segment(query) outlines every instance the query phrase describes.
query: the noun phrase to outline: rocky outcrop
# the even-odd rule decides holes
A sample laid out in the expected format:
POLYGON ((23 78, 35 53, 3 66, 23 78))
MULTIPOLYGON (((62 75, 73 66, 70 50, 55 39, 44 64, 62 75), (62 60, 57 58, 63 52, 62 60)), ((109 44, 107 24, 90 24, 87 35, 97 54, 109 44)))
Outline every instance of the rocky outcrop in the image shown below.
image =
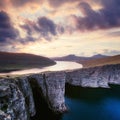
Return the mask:
POLYGON ((65 72, 45 72, 47 73, 38 74, 29 76, 29 78, 31 85, 34 85, 40 87, 38 88, 42 90, 42 94, 48 104, 50 109, 56 113, 65 113, 63 112, 67 111, 67 109, 65 105, 64 95, 65 93, 65 72))
POLYGON ((25 98, 24 98, 22 93, 19 89, 15 84, 11 84, 10 82, 10 84, 4 83, 5 84, 1 86, 1 93, 2 92, 4 93, 2 94, 1 94, 0 98, 1 108, 2 111, 1 114, 2 112, 1 119, 5 120, 4 119, 4 115, 5 117, 6 115, 8 120, 17 119, 22 120, 23 117, 24 120, 28 120, 28 117, 26 111, 27 111, 26 109, 25 102, 25 98), (3 88, 4 86, 4 89, 2 89, 3 88))
POLYGON ((75 86, 90 87, 95 88, 100 87, 105 88, 109 88, 109 84, 116 84, 120 85, 120 64, 116 65, 109 65, 97 67, 91 68, 84 68, 80 70, 75 70, 67 72, 66 73, 66 82, 70 84, 75 86))
POLYGON ((37 97, 33 97, 33 92, 37 89, 38 98, 40 94, 41 94, 51 110, 56 113, 63 113, 68 109, 65 105, 65 101, 64 97, 65 91, 65 84, 67 83, 76 86, 88 87, 97 88, 95 87, 110 88, 109 84, 116 84, 120 85, 120 64, 116 65, 110 65, 98 67, 90 68, 85 68, 76 70, 68 71, 50 72, 46 72, 38 74, 29 75, 16 77, 14 78, 1 78, 0 81, 0 120, 30 120, 30 117, 35 115, 35 106, 34 102, 37 97), (41 91, 40 93, 38 92, 41 91))
POLYGON ((29 80, 24 77, 20 77, 22 78, 10 78, 0 79, 0 120, 29 120, 30 116, 36 115, 35 114, 35 109, 33 97, 32 92, 30 85, 28 81, 29 80))

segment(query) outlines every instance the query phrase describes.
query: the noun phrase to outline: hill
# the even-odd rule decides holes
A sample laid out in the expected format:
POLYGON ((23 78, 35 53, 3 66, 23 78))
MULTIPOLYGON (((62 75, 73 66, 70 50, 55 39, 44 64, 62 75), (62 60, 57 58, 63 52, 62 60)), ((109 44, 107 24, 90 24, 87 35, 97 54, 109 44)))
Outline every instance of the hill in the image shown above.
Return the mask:
POLYGON ((93 59, 102 58, 109 57, 104 55, 99 54, 89 57, 77 56, 73 54, 65 56, 61 57, 58 57, 52 58, 53 60, 60 61, 76 61, 74 62, 79 61, 89 60, 93 59))
POLYGON ((99 66, 111 64, 120 64, 120 55, 115 55, 117 56, 111 56, 103 58, 97 58, 93 59, 89 60, 91 59, 87 60, 81 61, 83 60, 77 62, 83 65, 83 67, 90 67, 99 66))
POLYGON ((4 52, 0 52, 0 72, 8 72, 14 70, 26 69, 33 68, 38 68, 47 66, 54 65, 55 63, 54 61, 46 57, 39 56, 37 55, 22 53, 12 53, 4 52))

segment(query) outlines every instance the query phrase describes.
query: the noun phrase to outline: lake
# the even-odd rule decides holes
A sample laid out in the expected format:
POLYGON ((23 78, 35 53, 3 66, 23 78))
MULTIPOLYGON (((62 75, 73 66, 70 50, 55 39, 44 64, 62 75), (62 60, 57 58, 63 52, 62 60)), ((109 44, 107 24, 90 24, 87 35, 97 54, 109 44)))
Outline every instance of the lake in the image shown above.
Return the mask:
POLYGON ((116 85, 110 85, 111 88, 110 89, 100 88, 89 88, 75 87, 67 84, 66 86, 65 101, 66 104, 69 109, 70 110, 66 113, 62 115, 56 115, 51 112, 48 107, 43 98, 39 96, 39 98, 37 92, 34 93, 36 94, 35 96, 39 99, 36 99, 38 104, 37 107, 37 115, 31 120, 120 120, 120 86, 116 85))
POLYGON ((35 68, 23 70, 14 71, 7 73, 0 73, 0 75, 20 75, 24 74, 37 73, 48 71, 57 71, 68 70, 82 68, 82 65, 75 62, 61 61, 56 61, 56 64, 52 66, 45 67, 41 68, 35 68))
POLYGON ((96 88, 87 88, 75 87, 68 85, 66 85, 66 96, 65 98, 67 106, 69 106, 70 111, 62 116, 61 120, 120 120, 120 86, 115 85, 111 85, 111 87, 110 89, 96 88))

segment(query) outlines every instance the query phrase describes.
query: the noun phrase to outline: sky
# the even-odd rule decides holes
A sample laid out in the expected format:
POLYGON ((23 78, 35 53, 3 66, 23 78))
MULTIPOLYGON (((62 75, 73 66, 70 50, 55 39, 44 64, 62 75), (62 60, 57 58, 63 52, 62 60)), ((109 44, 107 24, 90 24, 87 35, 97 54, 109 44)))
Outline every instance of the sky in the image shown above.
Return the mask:
POLYGON ((68 55, 73 54, 80 56, 89 56, 97 54, 111 55, 115 55, 120 54, 120 0, 0 0, 0 51, 12 52, 23 53, 30 53, 50 57, 55 57, 68 55))

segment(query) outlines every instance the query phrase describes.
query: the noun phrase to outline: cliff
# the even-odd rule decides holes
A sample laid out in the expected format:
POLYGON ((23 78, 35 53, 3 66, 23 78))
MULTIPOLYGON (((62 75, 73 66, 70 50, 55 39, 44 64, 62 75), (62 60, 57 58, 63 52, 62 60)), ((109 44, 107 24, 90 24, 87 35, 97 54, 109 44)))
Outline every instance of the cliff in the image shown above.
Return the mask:
POLYGON ((120 85, 120 64, 116 64, 118 65, 109 65, 91 68, 85 68, 76 70, 68 71, 48 72, 37 74, 23 76, 13 77, 9 77, 3 78, 1 76, 0 83, 0 120, 30 120, 30 117, 34 116, 36 113, 36 109, 37 105, 36 100, 37 98, 38 100, 41 94, 42 96, 48 105, 51 110, 55 113, 63 113, 67 111, 67 107, 65 105, 65 100, 64 96, 65 92, 65 84, 67 83, 71 85, 78 86, 87 87, 98 88, 96 87, 106 88, 110 88, 109 84, 115 84, 120 85), (36 92, 36 96, 34 95, 36 92))
POLYGON ((35 115, 35 107, 33 97, 32 90, 27 77, 23 77, 19 78, 6 78, 0 79, 0 120, 29 120, 29 116, 31 116, 35 115))

